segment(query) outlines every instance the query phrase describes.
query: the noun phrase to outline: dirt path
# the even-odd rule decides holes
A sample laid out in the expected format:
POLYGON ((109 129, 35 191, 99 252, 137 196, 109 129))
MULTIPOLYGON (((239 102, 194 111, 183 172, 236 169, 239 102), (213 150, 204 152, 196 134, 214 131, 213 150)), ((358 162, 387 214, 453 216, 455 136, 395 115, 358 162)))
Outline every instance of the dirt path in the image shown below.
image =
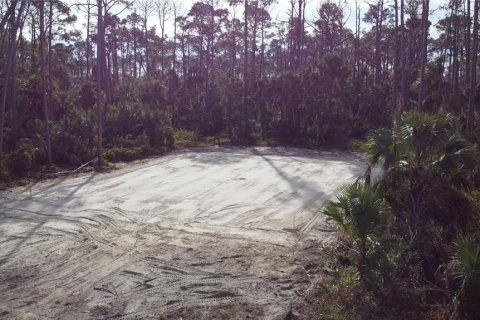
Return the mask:
POLYGON ((137 319, 182 317, 186 319, 279 319, 285 317, 292 300, 307 290, 315 277, 308 269, 318 258, 312 249, 333 238, 332 228, 317 212, 325 200, 333 197, 336 191, 364 171, 364 160, 352 154, 281 148, 211 148, 153 159, 110 173, 84 175, 72 178, 53 180, 0 193, 0 318, 47 319, 130 318, 137 319))

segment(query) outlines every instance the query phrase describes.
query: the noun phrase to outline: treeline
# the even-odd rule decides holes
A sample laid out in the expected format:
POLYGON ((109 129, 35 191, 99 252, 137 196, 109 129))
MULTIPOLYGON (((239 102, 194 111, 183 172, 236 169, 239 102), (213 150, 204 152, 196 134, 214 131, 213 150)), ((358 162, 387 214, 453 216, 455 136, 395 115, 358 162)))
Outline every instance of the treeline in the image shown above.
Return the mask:
POLYGON ((370 129, 390 125, 395 116, 412 109, 430 112, 444 110, 459 115, 459 129, 471 139, 479 132, 474 124, 477 99, 478 1, 447 0, 441 8, 431 8, 427 0, 374 0, 364 8, 355 3, 347 7, 342 2, 289 0, 288 21, 274 21, 270 15, 274 0, 198 1, 188 8, 178 1, 160 0, 33 1, 3 0, 1 4, 1 69, 0 148, 2 172, 25 172, 33 165, 76 165, 105 154, 112 160, 156 153, 174 146, 175 134, 193 133, 197 137, 222 136, 233 143, 249 144, 271 139, 286 143, 310 146, 330 145, 343 146, 351 138, 363 138, 370 129), (430 22, 431 12, 441 10, 447 14, 433 27, 430 22), (345 27, 348 17, 356 21, 354 30, 345 27), (82 17, 82 30, 75 30, 77 15, 82 17))

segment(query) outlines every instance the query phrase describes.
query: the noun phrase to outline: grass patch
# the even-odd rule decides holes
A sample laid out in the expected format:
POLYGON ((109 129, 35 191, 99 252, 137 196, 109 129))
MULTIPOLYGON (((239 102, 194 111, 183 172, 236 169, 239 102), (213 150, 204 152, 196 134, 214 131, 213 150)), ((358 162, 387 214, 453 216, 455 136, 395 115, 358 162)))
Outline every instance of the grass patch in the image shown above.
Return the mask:
POLYGON ((202 137, 194 131, 190 131, 182 129, 174 129, 174 145, 176 149, 183 149, 193 147, 203 147, 219 145, 225 146, 226 145, 231 145, 232 143, 228 136, 224 134, 214 136, 210 136, 202 137))
POLYGON ((173 134, 174 138, 174 142, 175 148, 179 148, 179 149, 198 146, 199 140, 198 134, 195 132, 182 129, 174 129, 174 133, 173 134))
POLYGON ((145 157, 149 155, 149 153, 146 146, 133 147, 118 147, 116 146, 109 149, 105 152, 105 158, 109 161, 114 162, 123 161, 127 161, 125 162, 131 161, 145 157))

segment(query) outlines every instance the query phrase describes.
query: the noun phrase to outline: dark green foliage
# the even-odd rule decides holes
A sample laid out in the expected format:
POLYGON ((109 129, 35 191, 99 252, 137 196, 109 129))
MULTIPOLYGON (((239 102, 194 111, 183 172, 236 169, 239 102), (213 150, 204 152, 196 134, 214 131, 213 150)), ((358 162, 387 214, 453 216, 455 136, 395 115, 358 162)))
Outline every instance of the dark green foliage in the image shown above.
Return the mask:
POLYGON ((73 109, 62 123, 57 123, 53 126, 52 135, 53 156, 56 163, 77 166, 89 161, 95 157, 94 151, 95 145, 95 138, 93 134, 95 131, 94 111, 92 110, 87 111, 82 109, 73 109))
POLYGON ((356 264, 360 277, 367 287, 375 293, 379 294, 384 287, 391 284, 393 265, 392 257, 396 257, 392 240, 387 236, 386 231, 390 214, 390 209, 386 201, 369 185, 358 182, 346 188, 346 189, 337 199, 337 201, 329 201, 324 209, 323 213, 332 218, 352 241, 352 251, 354 256, 356 256, 356 264))
POLYGON ((32 168, 35 163, 35 149, 31 141, 27 139, 23 139, 19 144, 16 150, 10 154, 8 160, 10 164, 11 171, 16 175, 21 176, 27 175, 32 168))
POLYGON ((411 112, 404 115, 392 130, 383 129, 372 134, 369 145, 372 163, 377 164, 381 159, 386 170, 383 178, 379 183, 379 187, 384 193, 385 197, 397 207, 403 206, 402 215, 406 215, 410 221, 415 221, 415 230, 427 224, 430 218, 444 227, 446 232, 453 236, 458 228, 464 228, 469 219, 468 213, 472 211, 469 198, 466 193, 471 185, 471 173, 477 164, 478 156, 478 151, 476 147, 457 135, 454 130, 453 119, 450 115, 439 114, 429 115, 411 112))
POLYGON ((2 181, 6 181, 10 176, 10 169, 8 165, 7 158, 7 157, 2 155, 1 157, 0 155, 0 180, 2 181))
POLYGON ((353 107, 353 87, 348 84, 348 69, 341 57, 335 54, 329 54, 324 57, 317 68, 307 69, 300 73, 286 73, 266 83, 266 96, 261 98, 266 99, 267 113, 265 118, 271 136, 287 142, 315 146, 328 145, 345 146, 348 138, 354 133, 360 132, 362 126, 380 125, 371 123, 368 118, 370 114, 364 113, 352 113, 353 107))
POLYGON ((324 213, 335 221, 345 232, 351 236, 356 245, 361 255, 365 255, 367 251, 367 243, 369 237, 381 235, 386 227, 390 209, 383 199, 368 185, 364 185, 360 183, 355 183, 347 188, 338 198, 337 202, 329 201, 327 204, 324 213))
POLYGON ((154 148, 173 147, 173 131, 171 127, 171 122, 169 114, 165 111, 161 110, 153 110, 145 108, 141 104, 135 103, 127 103, 125 104, 119 104, 110 106, 105 120, 105 138, 107 142, 112 142, 119 138, 128 136, 137 137, 145 134, 148 138, 148 144, 154 148))
POLYGON ((89 109, 93 108, 96 102, 96 84, 92 82, 86 82, 81 85, 78 99, 80 108, 89 109))
POLYGON ((144 131, 150 140, 150 144, 154 147, 159 147, 166 146, 173 147, 172 138, 173 134, 171 131, 171 126, 169 116, 167 113, 163 112, 153 111, 145 114, 144 125, 144 131))
POLYGON ((479 240, 467 235, 466 237, 460 237, 454 244, 454 253, 452 259, 452 264, 454 271, 455 279, 459 288, 455 296, 454 302, 459 314, 467 318, 474 319, 478 319, 480 316, 480 302, 479 298, 480 290, 480 245, 479 240))
POLYGON ((135 160, 143 158, 148 155, 148 153, 145 146, 128 148, 124 147, 118 147, 116 146, 109 149, 105 152, 105 158, 110 161, 116 162, 121 161, 126 161, 126 162, 135 160))
POLYGON ((194 132, 181 129, 178 129, 174 131, 174 138, 175 146, 180 147, 178 148, 192 147, 198 145, 198 141, 199 141, 198 135, 194 132))
POLYGON ((142 104, 146 107, 153 108, 159 108, 163 105, 165 105, 165 101, 166 99, 165 95, 166 89, 164 85, 160 81, 154 80, 150 80, 148 81, 144 81, 140 83, 140 100, 142 104))
POLYGON ((361 259, 356 260, 361 280, 374 294, 389 287, 371 285, 382 283, 380 274, 390 276, 395 283, 425 290, 423 298, 425 303, 453 302, 457 307, 456 314, 474 320, 480 312, 480 304, 474 299, 480 294, 479 277, 480 268, 479 225, 480 214, 476 181, 480 158, 477 147, 464 139, 455 130, 454 117, 448 114, 437 113, 432 115, 414 112, 403 114, 392 129, 375 130, 370 136, 368 146, 372 164, 383 164, 384 172, 372 187, 358 183, 351 186, 339 197, 337 202, 330 202, 324 212, 336 221, 354 245, 354 251, 361 259), (391 208, 389 221, 380 219, 384 201, 391 208), (451 246, 455 247, 453 261, 451 255, 451 246), (439 295, 438 287, 444 293, 439 295), (452 277, 457 280, 449 282, 452 277))
POLYGON ((105 152, 105 158, 110 161, 130 161, 134 160, 148 156, 151 152, 148 136, 143 134, 135 138, 129 134, 125 137, 119 137, 115 139, 112 144, 114 146, 110 148, 105 152))

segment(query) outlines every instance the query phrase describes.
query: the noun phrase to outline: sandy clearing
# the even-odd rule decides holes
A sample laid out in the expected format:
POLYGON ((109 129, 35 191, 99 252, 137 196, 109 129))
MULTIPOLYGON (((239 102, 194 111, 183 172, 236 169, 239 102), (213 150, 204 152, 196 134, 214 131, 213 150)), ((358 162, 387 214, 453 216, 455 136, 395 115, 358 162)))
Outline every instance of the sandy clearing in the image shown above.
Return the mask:
POLYGON ((308 248, 332 240, 332 227, 317 212, 325 200, 333 197, 339 188, 365 171, 364 160, 352 153, 324 152, 287 148, 209 148, 148 160, 111 173, 89 174, 39 183, 28 188, 17 188, 0 194, 0 318, 55 318, 70 319, 118 317, 139 319, 172 316, 237 319, 253 318, 268 319, 283 318, 292 300, 309 287, 313 277, 304 268, 316 258, 308 254, 308 248))

